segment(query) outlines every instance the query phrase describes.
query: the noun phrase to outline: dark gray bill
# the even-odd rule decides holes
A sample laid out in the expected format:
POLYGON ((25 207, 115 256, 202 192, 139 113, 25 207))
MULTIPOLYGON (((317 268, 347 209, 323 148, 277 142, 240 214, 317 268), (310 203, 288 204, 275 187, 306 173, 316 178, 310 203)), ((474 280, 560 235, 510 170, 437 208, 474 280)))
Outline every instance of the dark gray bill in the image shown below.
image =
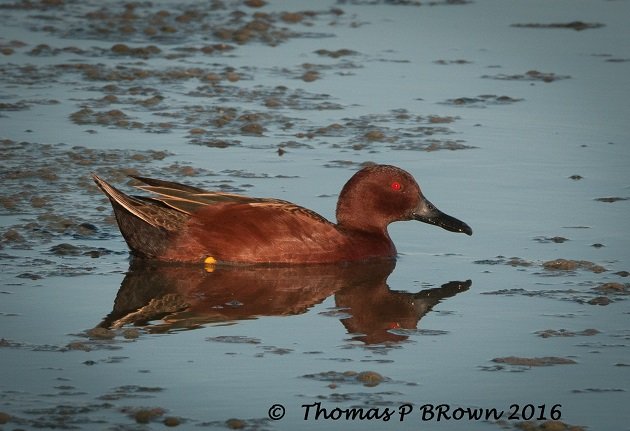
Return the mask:
POLYGON ((414 211, 412 215, 413 219, 438 226, 449 231, 464 233, 468 235, 472 235, 472 229, 464 222, 442 212, 426 199, 422 198, 421 203, 414 211))

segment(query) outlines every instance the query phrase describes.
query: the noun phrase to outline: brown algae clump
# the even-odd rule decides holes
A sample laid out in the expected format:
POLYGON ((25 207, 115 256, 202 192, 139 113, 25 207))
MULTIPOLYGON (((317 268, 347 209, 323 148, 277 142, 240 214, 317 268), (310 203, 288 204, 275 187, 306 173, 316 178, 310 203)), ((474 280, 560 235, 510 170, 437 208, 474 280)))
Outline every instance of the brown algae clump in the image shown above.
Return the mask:
POLYGON ((558 420, 549 420, 541 423, 530 421, 519 422, 515 424, 515 427, 520 430, 527 431, 585 431, 585 427, 570 425, 558 420))
POLYGON ((573 21, 568 23, 555 23, 545 24, 535 23, 531 23, 521 24, 523 23, 512 24, 512 27, 523 28, 551 29, 571 29, 577 31, 582 31, 588 29, 592 29, 604 27, 604 24, 598 23, 588 23, 580 21, 573 21))
POLYGON ((165 418, 164 417, 163 423, 165 426, 170 427, 175 427, 180 425, 182 421, 181 420, 181 419, 177 417, 170 416, 165 418))
POLYGON ((309 70, 304 73, 301 77, 301 79, 305 82, 311 82, 317 80, 320 76, 319 72, 313 70, 309 70))
POLYGON ((135 411, 132 416, 138 424, 146 424, 159 417, 163 415, 166 412, 160 408, 144 409, 144 408, 135 411))
POLYGON ((247 423, 244 421, 240 419, 235 418, 231 418, 231 419, 226 420, 225 425, 230 429, 242 429, 246 427, 247 423))
POLYGON ((254 135, 259 136, 263 134, 264 132, 264 128, 261 124, 257 123, 247 123, 240 128, 241 132, 248 135, 254 135))
POLYGON ((578 269, 582 269, 590 271, 596 273, 601 273, 607 271, 606 268, 588 261, 584 261, 570 260, 560 258, 555 260, 547 261, 542 264, 544 269, 551 270, 574 271, 578 269))
POLYGON ((521 357, 512 356, 506 357, 495 358, 491 360, 496 363, 500 363, 509 365, 522 366, 532 367, 543 366, 560 365, 569 364, 576 364, 576 362, 571 359, 558 357, 541 357, 529 358, 521 357))
POLYGON ((116 335, 115 332, 105 328, 96 327, 87 331, 87 335, 92 339, 96 339, 107 340, 115 338, 116 335))
POLYGON ((386 138, 385 134, 382 131, 378 130, 372 130, 364 134, 364 138, 369 141, 384 141, 386 138))
POLYGON ((145 126, 142 123, 130 121, 130 117, 126 115, 123 111, 117 109, 101 112, 95 111, 89 108, 83 108, 70 115, 70 120, 76 124, 81 125, 91 124, 105 126, 113 126, 123 128, 141 128, 145 126))
POLYGON ((11 417, 9 414, 2 412, 0 412, 0 424, 4 424, 8 423, 11 419, 11 417))
POLYGON ((492 75, 485 75, 481 78, 490 79, 506 80, 517 81, 539 81, 543 82, 548 83, 559 80, 569 79, 572 77, 568 75, 558 75, 554 73, 548 72, 542 72, 535 70, 530 70, 522 74, 518 74, 508 75, 504 74, 492 75))
POLYGON ((623 201, 628 200, 628 198, 622 197, 601 197, 603 198, 598 198, 594 199, 595 201, 609 203, 613 203, 619 201, 623 201))
POLYGON ((372 387, 376 386, 381 383, 384 379, 382 375, 376 372, 372 371, 365 371, 360 373, 356 377, 356 379, 368 387, 372 387))
POLYGON ((113 45, 110 49, 113 54, 120 55, 134 56, 138 57, 147 58, 151 56, 156 55, 161 53, 161 49, 154 45, 150 45, 143 47, 131 48, 125 44, 120 43, 113 45))
POLYGON ((303 377, 320 381, 329 382, 335 387, 342 383, 349 384, 362 384, 367 387, 373 387, 378 385, 389 379, 374 371, 366 371, 358 372, 351 370, 342 372, 332 371, 304 375, 303 377))
POLYGON ((340 49, 335 51, 331 51, 326 49, 320 49, 315 51, 315 53, 321 56, 325 56, 333 58, 339 58, 339 57, 355 55, 358 54, 356 53, 358 52, 347 49, 340 49))
POLYGON ((616 282, 608 282, 602 284, 592 290, 594 290, 606 294, 617 294, 626 295, 630 294, 630 285, 616 282))
POLYGON ((586 336, 592 336, 596 335, 601 332, 596 329, 589 329, 591 328, 580 331, 575 332, 564 329, 556 330, 549 329, 535 332, 537 335, 543 338, 558 337, 563 337, 586 336))

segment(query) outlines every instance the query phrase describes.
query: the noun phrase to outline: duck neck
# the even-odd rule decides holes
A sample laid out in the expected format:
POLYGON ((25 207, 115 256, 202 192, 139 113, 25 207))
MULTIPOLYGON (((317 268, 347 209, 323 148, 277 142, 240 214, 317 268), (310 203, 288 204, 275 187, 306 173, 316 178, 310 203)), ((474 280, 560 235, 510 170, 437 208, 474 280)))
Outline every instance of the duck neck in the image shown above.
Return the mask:
POLYGON ((359 231, 375 235, 383 236, 389 239, 386 222, 370 218, 371 212, 367 212, 346 210, 342 207, 338 207, 336 215, 337 221, 337 225, 341 228, 345 230, 359 231))
POLYGON ((380 216, 379 205, 380 202, 372 197, 367 195, 365 188, 358 188, 353 184, 358 181, 355 175, 343 188, 339 196, 336 209, 336 217, 338 225, 344 229, 368 232, 372 234, 378 233, 389 238, 387 232, 387 226, 390 221, 380 216))

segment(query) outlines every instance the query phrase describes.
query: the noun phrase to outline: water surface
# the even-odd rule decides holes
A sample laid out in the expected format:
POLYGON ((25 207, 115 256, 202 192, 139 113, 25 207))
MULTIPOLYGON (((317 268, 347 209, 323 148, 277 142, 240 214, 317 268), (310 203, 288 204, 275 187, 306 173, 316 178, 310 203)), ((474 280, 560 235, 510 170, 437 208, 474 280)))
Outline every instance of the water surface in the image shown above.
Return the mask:
POLYGON ((521 429, 545 429, 545 420, 558 419, 554 429, 628 429, 628 281, 630 241, 627 226, 630 190, 628 1, 480 1, 470 2, 271 2, 258 9, 255 2, 33 2, 0 3, 0 162, 0 236, 0 420, 2 429, 158 429, 162 422, 184 429, 521 429), (397 223, 389 228, 400 254, 396 264, 313 268, 217 269, 130 266, 126 246, 115 226, 109 205, 88 177, 93 171, 129 192, 126 175, 138 173, 207 188, 291 200, 333 218, 337 194, 346 180, 365 162, 396 164, 412 173, 434 205, 471 225, 474 236, 456 235, 422 223, 397 223), (504 411, 500 420, 437 420, 424 405, 504 411), (332 419, 348 409, 373 414, 368 419, 332 419), (281 421, 268 418, 275 403, 287 410, 281 421), (332 417, 313 414, 315 402, 332 417), (413 412, 398 421, 407 405, 413 412))

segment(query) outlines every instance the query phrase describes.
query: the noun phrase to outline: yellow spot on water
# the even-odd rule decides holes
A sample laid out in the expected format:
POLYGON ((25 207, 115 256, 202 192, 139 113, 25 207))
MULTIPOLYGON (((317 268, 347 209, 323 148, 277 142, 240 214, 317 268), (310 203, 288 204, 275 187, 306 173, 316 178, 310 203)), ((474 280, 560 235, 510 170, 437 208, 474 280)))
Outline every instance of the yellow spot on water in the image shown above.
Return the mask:
POLYGON ((217 261, 214 257, 210 256, 208 256, 204 261, 205 266, 204 267, 207 273, 208 272, 213 272, 215 268, 217 261))

